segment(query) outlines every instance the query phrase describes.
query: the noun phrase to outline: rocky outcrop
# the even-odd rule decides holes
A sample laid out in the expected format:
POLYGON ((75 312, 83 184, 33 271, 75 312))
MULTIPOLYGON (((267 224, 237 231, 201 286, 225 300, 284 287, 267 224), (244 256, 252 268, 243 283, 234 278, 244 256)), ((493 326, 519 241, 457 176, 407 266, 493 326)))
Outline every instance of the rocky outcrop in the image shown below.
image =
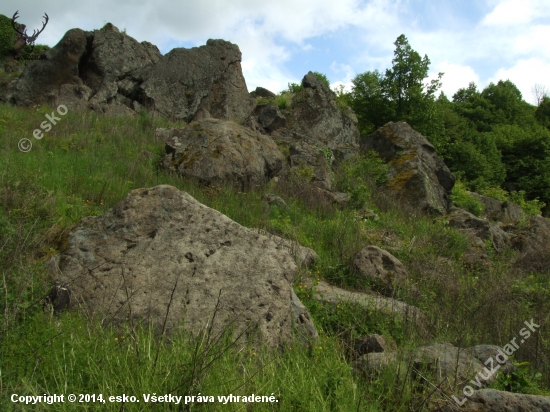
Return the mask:
POLYGON ((257 87, 254 91, 250 92, 250 96, 254 98, 261 97, 259 98, 270 99, 275 99, 276 97, 275 93, 272 92, 262 87, 257 87))
MULTIPOLYGON (((431 387, 439 387, 444 391, 454 392, 460 390, 479 373, 484 373, 486 366, 475 357, 467 350, 458 348, 448 343, 437 343, 420 347, 413 351, 397 352, 383 352, 369 353, 359 358, 354 364, 355 368, 367 374, 375 374, 391 364, 400 365, 399 369, 402 374, 410 373, 412 378, 417 380, 418 384, 424 384, 424 379, 428 379, 431 387)), ((486 386, 496 379, 496 372, 486 380, 480 379, 480 385, 486 386)))
POLYGON ((357 119, 353 112, 342 110, 337 106, 334 92, 321 80, 314 73, 310 72, 302 79, 303 90, 293 97, 290 110, 287 115, 287 129, 299 139, 318 146, 333 149, 344 147, 350 147, 356 150, 358 149, 359 132, 357 126, 357 119))
POLYGON ((157 129, 155 137, 165 142, 167 154, 162 163, 163 167, 176 172, 181 176, 194 178, 206 184, 226 184, 230 183, 241 188, 241 190, 248 189, 253 185, 260 185, 278 174, 283 165, 284 157, 280 152, 276 144, 268 137, 232 122, 209 118, 194 122, 182 128, 176 129, 157 129))
POLYGON ((478 194, 474 192, 467 192, 480 201, 484 205, 484 209, 482 213, 482 216, 493 222, 500 222, 504 224, 518 223, 526 218, 526 214, 520 206, 508 201, 503 202, 496 199, 478 194))
POLYGON ((73 29, 67 32, 57 45, 45 53, 45 60, 34 61, 28 64, 18 80, 8 91, 9 96, 3 99, 19 106, 27 106, 39 104, 67 104, 69 108, 73 102, 66 102, 60 89, 64 85, 72 85, 77 93, 85 86, 85 92, 79 96, 83 101, 99 107, 107 103, 118 104, 123 98, 130 99, 127 105, 131 104, 136 85, 142 80, 140 75, 143 70, 155 64, 162 57, 158 48, 147 42, 140 43, 131 37, 119 31, 116 27, 109 23, 100 30, 85 32, 79 29, 73 29))
POLYGON ((257 127, 253 127, 252 126, 253 130, 257 130, 265 134, 269 134, 274 131, 280 128, 285 126, 286 122, 286 118, 280 111, 277 105, 273 103, 266 103, 264 104, 258 104, 255 109, 253 113, 254 119, 256 121, 257 127))
POLYGON ((294 169, 297 173, 303 177, 307 176, 307 170, 309 170, 312 176, 309 179, 312 184, 322 189, 329 190, 332 188, 332 176, 329 162, 326 157, 322 149, 317 146, 306 143, 307 142, 298 141, 291 145, 289 149, 290 154, 289 159, 290 167, 294 169))
POLYGON ((492 223, 485 219, 478 218, 469 212, 460 208, 452 207, 450 213, 445 218, 449 223, 450 226, 463 231, 471 231, 474 236, 484 241, 488 240, 496 252, 501 252, 506 248, 510 246, 510 236, 496 224, 492 223))
POLYGON ((194 120, 197 113, 202 110, 202 118, 206 117, 204 113, 208 113, 213 118, 229 120, 242 121, 249 116, 256 104, 255 100, 249 95, 240 63, 242 56, 238 46, 223 40, 214 40, 210 39, 205 46, 197 47, 189 49, 179 48, 174 49, 165 55, 145 76, 145 81, 139 85, 139 95, 146 106, 151 107, 164 116, 189 122, 194 120))
POLYGON ((88 32, 77 29, 69 30, 60 42, 45 54, 45 59, 31 62, 24 70, 19 79, 11 84, 0 97, 0 101, 8 102, 20 106, 43 104, 57 105, 64 104, 70 109, 92 109, 99 112, 115 115, 133 115, 143 109, 171 118, 188 122, 202 118, 230 119, 242 122, 248 117, 256 105, 256 101, 249 95, 240 65, 241 53, 238 46, 223 40, 208 40, 205 46, 190 49, 176 48, 163 57, 157 47, 148 42, 138 42, 109 23, 101 29, 88 32))
POLYGON ((360 277, 368 279, 371 283, 371 288, 387 296, 393 296, 397 289, 408 284, 409 278, 406 268, 398 259, 388 252, 373 245, 362 248, 354 257, 353 262, 353 267, 360 277))
POLYGON ((360 146, 362 153, 373 150, 377 152, 381 158, 388 162, 390 167, 389 176, 390 180, 385 185, 386 192, 399 201, 414 209, 423 211, 432 214, 446 214, 450 205, 450 196, 455 180, 454 176, 443 162, 437 155, 433 146, 419 133, 413 130, 406 122, 390 122, 368 136, 361 137, 360 146))
POLYGON ((147 189, 138 189, 131 192, 126 199, 101 216, 85 218, 67 233, 63 251, 52 259, 52 268, 57 284, 70 290, 69 308, 80 309, 90 317, 97 316, 105 324, 122 325, 129 321, 134 325, 151 323, 157 334, 169 333, 181 327, 194 333, 205 327, 215 314, 212 332, 216 334, 227 328, 235 327, 235 333, 257 331, 264 342, 271 346, 276 346, 291 339, 293 319, 292 284, 297 268, 290 253, 267 237, 243 227, 218 212, 203 205, 187 194, 171 186, 162 185, 147 189))

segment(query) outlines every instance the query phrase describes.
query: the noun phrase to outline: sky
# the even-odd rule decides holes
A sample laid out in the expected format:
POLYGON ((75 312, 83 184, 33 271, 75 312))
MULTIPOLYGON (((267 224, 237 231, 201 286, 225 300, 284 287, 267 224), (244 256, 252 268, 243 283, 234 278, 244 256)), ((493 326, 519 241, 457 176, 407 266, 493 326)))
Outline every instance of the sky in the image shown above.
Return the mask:
POLYGON ((289 82, 299 83, 308 71, 320 72, 327 76, 333 88, 343 84, 350 91, 353 77, 364 72, 391 68, 395 41, 403 33, 414 50, 430 59, 430 78, 436 78, 439 72, 444 72, 442 91, 450 98, 458 89, 468 87, 469 82, 475 82, 479 90, 500 80, 511 80, 522 93, 524 100, 534 104, 533 86, 538 85, 550 90, 550 0, 247 0, 133 0, 96 0, 92 2, 73 0, 1 0, 0 13, 10 17, 19 9, 18 22, 26 24, 29 31, 41 28, 44 12, 49 15, 49 22, 36 44, 55 45, 70 28, 88 30, 101 29, 108 21, 139 41, 148 41, 156 45, 164 55, 176 46, 188 48, 204 45, 208 39, 223 39, 239 45, 242 55, 242 69, 249 91, 261 86, 275 92, 285 89, 289 82))

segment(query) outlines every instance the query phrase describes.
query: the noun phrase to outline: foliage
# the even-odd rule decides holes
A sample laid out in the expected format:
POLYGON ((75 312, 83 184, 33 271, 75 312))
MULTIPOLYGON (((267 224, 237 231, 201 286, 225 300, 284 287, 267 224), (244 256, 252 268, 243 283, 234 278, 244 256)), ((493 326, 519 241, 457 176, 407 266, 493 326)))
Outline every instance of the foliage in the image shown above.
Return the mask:
POLYGON ((11 19, 4 15, 0 14, 0 58, 7 56, 14 47, 15 33, 11 24, 11 19))
POLYGON ((352 98, 351 106, 358 116, 360 132, 364 134, 370 133, 389 121, 406 121, 415 129, 429 137, 440 132, 440 122, 437 116, 435 104, 435 94, 441 86, 441 78, 444 73, 439 73, 438 77, 425 86, 424 81, 428 76, 430 62, 427 56, 421 57, 409 44, 405 35, 400 35, 394 44, 396 46, 391 69, 387 69, 384 75, 377 71, 368 71, 358 75, 353 79, 352 98))
POLYGON ((278 95, 275 102, 281 111, 285 110, 289 108, 291 104, 293 96, 293 93, 289 92, 282 92, 282 93, 278 95))
POLYGON ((532 373, 529 369, 530 362, 514 362, 514 365, 518 370, 508 373, 500 372, 497 379, 497 384, 495 385, 497 389, 515 393, 531 394, 538 392, 538 385, 537 381, 542 377, 541 373, 532 373))
POLYGON ((359 208, 364 207, 365 203, 371 196, 371 189, 372 185, 380 185, 386 183, 388 180, 387 174, 389 169, 387 164, 378 155, 375 151, 370 151, 362 155, 357 155, 343 162, 336 177, 336 185, 340 190, 350 193, 350 203, 352 207, 359 208))
POLYGON ((535 115, 536 120, 543 126, 550 130, 550 96, 544 96, 536 110, 535 115))
POLYGON ((458 207, 462 208, 479 217, 482 213, 484 209, 484 204, 478 199, 469 193, 468 192, 463 182, 457 181, 454 186, 452 191, 451 198, 452 202, 458 207))

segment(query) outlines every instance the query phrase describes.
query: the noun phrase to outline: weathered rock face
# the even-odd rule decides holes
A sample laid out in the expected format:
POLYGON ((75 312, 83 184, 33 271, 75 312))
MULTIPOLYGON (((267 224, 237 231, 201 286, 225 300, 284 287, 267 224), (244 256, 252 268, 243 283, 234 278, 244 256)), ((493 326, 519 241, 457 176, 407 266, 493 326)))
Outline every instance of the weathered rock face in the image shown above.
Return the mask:
POLYGON ((376 246, 366 246, 357 253, 354 258, 353 263, 354 268, 360 276, 368 279, 373 282, 373 288, 385 295, 393 295, 398 287, 408 284, 408 274, 404 265, 390 253, 376 246))
POLYGON ((151 322, 157 333, 170 332, 182 326, 187 330, 196 332, 209 321, 218 307, 212 331, 216 333, 233 322, 237 334, 249 327, 257 328, 264 342, 272 346, 288 341, 292 334, 292 284, 297 268, 290 254, 267 237, 240 226, 222 214, 201 204, 189 195, 171 186, 162 185, 148 189, 139 189, 130 193, 127 198, 102 216, 86 218, 76 225, 68 235, 65 249, 53 259, 56 281, 70 290, 70 308, 79 308, 89 315, 97 315, 105 324, 122 325, 132 316, 134 324, 151 322))
POLYGON ((257 87, 257 88, 249 94, 254 98, 259 97, 267 99, 275 99, 276 95, 272 92, 262 87, 257 87))
MULTIPOLYGON (((378 352, 365 354, 354 363, 356 368, 369 374, 377 373, 383 368, 393 363, 402 363, 400 369, 401 373, 412 373, 413 377, 418 379, 419 383, 423 382, 418 373, 430 379, 431 384, 436 386, 441 385, 442 390, 449 390, 453 392, 462 388, 468 382, 475 377, 478 372, 485 373, 485 365, 465 349, 459 349, 448 343, 437 343, 420 347, 412 352, 401 355, 397 352, 378 352), (408 368, 407 365, 413 366, 408 368)), ((496 377, 496 372, 486 380, 480 379, 480 386, 490 384, 496 377)))
POLYGON ((84 101, 91 95, 90 104, 103 105, 109 103, 118 104, 114 100, 123 98, 133 100, 137 84, 142 80, 140 76, 142 70, 155 64, 162 57, 158 48, 147 42, 140 43, 131 37, 119 31, 116 27, 109 23, 100 30, 85 32, 79 29, 69 30, 59 43, 45 54, 45 60, 34 61, 27 66, 12 89, 8 91, 8 101, 20 106, 26 106, 38 104, 66 104, 60 95, 60 87, 65 84, 80 86, 84 85, 92 91, 81 96, 84 101))
POLYGON ((485 205, 485 209, 483 210, 482 215, 491 221, 496 221, 504 224, 517 223, 526 218, 526 216, 522 208, 514 203, 508 201, 504 202, 473 192, 467 192, 479 200, 485 205))
POLYGON ((305 142, 298 141, 291 145, 289 149, 290 154, 289 158, 290 166, 297 170, 306 168, 310 169, 312 174, 311 183, 316 186, 322 189, 330 190, 332 187, 331 172, 329 163, 322 149, 317 146, 309 144, 305 142))
POLYGON ((390 122, 371 134, 361 138, 360 146, 362 153, 372 150, 376 151, 390 166, 389 176, 390 180, 385 186, 387 192, 400 201, 405 203, 414 208, 428 213, 445 214, 449 208, 451 191, 454 185, 455 177, 437 155, 433 146, 420 134, 412 129, 406 122, 390 122))
POLYGON ((397 318, 404 323, 410 323, 414 324, 416 329, 424 337, 430 336, 429 322, 426 316, 416 307, 394 299, 365 293, 348 291, 328 284, 322 281, 319 284, 313 287, 313 298, 323 303, 336 305, 341 302, 346 302, 358 305, 368 311, 377 311, 384 315, 397 318))
POLYGON ((280 128, 285 126, 286 122, 286 118, 282 114, 279 109, 277 105, 273 103, 268 103, 266 104, 258 104, 255 109, 253 114, 258 125, 257 130, 268 134, 280 128))
POLYGON ((143 109, 172 118, 189 122, 195 119, 211 117, 244 121, 255 107, 256 101, 249 95, 240 65, 241 53, 238 46, 223 40, 209 40, 205 46, 189 49, 177 48, 163 57, 157 47, 148 42, 138 42, 109 23, 100 30, 85 32, 79 29, 70 30, 57 45, 45 54, 45 60, 35 61, 27 66, 18 80, 9 86, 0 99, 20 106, 29 106, 37 104, 65 105, 72 109, 88 108, 104 113, 130 115, 143 109))
POLYGON ((351 147, 357 149, 359 134, 357 126, 357 119, 352 112, 344 112, 337 107, 334 92, 313 73, 309 72, 302 80, 303 90, 295 95, 292 101, 292 106, 287 116, 287 128, 292 132, 297 134, 301 140, 305 140, 309 143, 332 149, 340 147, 351 147))
POLYGON ((79 63, 86 50, 87 43, 86 32, 79 29, 73 29, 68 31, 58 44, 46 53, 47 59, 42 61, 34 61, 27 65, 16 82, 13 82, 0 99, 20 106, 28 106, 36 104, 54 104, 61 85, 66 84, 79 86, 84 84, 79 75, 79 63))
POLYGON ((479 218, 464 209, 452 207, 450 212, 446 217, 450 226, 462 230, 471 231, 474 235, 482 240, 489 240, 491 243, 495 251, 502 252, 506 247, 510 246, 510 239, 508 234, 497 225, 488 221, 488 220, 479 218))
POLYGON ((146 104, 165 116, 190 122, 195 118, 195 114, 201 109, 208 112, 213 118, 244 121, 255 107, 255 100, 249 95, 240 64, 242 56, 238 46, 223 40, 214 40, 210 39, 205 46, 190 49, 178 48, 174 49, 165 55, 154 68, 147 73, 146 79, 139 87, 139 93, 146 104))
POLYGON ((232 122, 209 118, 194 122, 180 129, 157 129, 156 138, 165 141, 167 153, 162 166, 183 176, 195 178, 207 184, 221 184, 232 183, 244 189, 248 189, 253 185, 258 185, 277 175, 283 166, 284 157, 280 152, 276 144, 268 137, 232 122))

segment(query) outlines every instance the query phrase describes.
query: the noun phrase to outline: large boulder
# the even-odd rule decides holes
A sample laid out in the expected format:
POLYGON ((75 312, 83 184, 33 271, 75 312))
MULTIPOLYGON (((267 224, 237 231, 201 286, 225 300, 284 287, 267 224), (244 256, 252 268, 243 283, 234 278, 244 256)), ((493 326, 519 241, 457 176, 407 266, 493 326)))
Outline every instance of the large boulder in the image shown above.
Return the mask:
POLYGON ((414 130, 405 122, 389 122, 370 135, 361 137, 360 146, 362 153, 374 150, 383 159, 390 164, 389 179, 385 186, 386 192, 403 203, 417 210, 433 214, 446 214, 450 204, 450 195, 455 182, 455 177, 435 152, 434 146, 419 133, 414 130))
POLYGON ((505 226, 504 229, 510 235, 512 247, 521 252, 514 265, 518 268, 528 272, 533 272, 546 273, 550 272, 550 220, 541 216, 534 216, 526 220, 524 224, 510 225, 505 226))
POLYGON ((351 147, 357 151, 358 147, 359 133, 357 126, 357 119, 353 112, 340 109, 337 104, 335 93, 311 71, 302 80, 303 90, 297 93, 294 97, 287 115, 287 129, 296 134, 300 139, 319 146, 334 149, 341 147, 351 147))
POLYGON ((525 213, 521 207, 511 202, 507 201, 502 202, 496 199, 473 192, 467 192, 480 201, 485 206, 483 211, 482 216, 493 222, 500 222, 504 224, 518 223, 526 218, 525 213))
POLYGON ((277 146, 270 138, 230 121, 209 118, 193 122, 183 128, 175 129, 157 129, 156 138, 165 142, 167 154, 162 163, 165 168, 176 172, 182 176, 194 178, 206 184, 233 184, 243 189, 248 189, 253 185, 260 185, 278 174, 283 165, 284 157, 280 152, 277 146))
POLYGON ((250 96, 242 73, 241 62, 242 56, 238 46, 227 41, 209 39, 206 45, 189 49, 181 48, 174 49, 165 55, 153 69, 148 72, 146 79, 138 88, 143 102, 165 116, 189 122, 195 119, 195 115, 200 111, 208 113, 212 117, 219 119, 233 120, 242 122, 249 116, 256 104, 255 99, 250 96))
POLYGON ((348 291, 329 284, 321 280, 317 285, 312 288, 313 293, 312 297, 319 302, 336 306, 340 303, 344 302, 353 304, 362 308, 367 312, 377 312, 385 316, 397 319, 404 324, 413 324, 416 330, 424 337, 431 336, 428 319, 422 311, 416 307, 394 299, 381 296, 374 294, 348 291))
POLYGON ((488 240, 495 251, 500 253, 505 249, 510 246, 510 236, 496 224, 484 219, 479 218, 464 209, 452 207, 450 213, 444 217, 449 223, 450 226, 463 231, 469 231, 475 236, 483 241, 488 240))
MULTIPOLYGON (((45 59, 34 61, 27 65, 20 77, 8 91, 4 99, 19 106, 29 106, 39 104, 49 104, 56 105, 68 103, 60 95, 62 85, 72 85, 78 90, 84 85, 90 90, 81 95, 82 100, 98 107, 108 103, 117 104, 123 97, 129 100, 128 106, 136 97, 136 86, 142 81, 141 74, 143 70, 157 63, 162 56, 157 47, 147 42, 140 43, 108 23, 102 29, 86 32, 79 29, 69 30, 57 45, 45 53, 45 59)), ((70 107, 72 102, 68 102, 70 107)))
POLYGON ((353 266, 358 275, 371 281, 374 289, 383 294, 389 296, 394 295, 397 289, 406 285, 409 281, 408 273, 404 265, 398 259, 388 252, 376 246, 371 245, 363 248, 354 256, 353 262, 353 266))
MULTIPOLYGON (((429 388, 439 387, 444 391, 455 392, 462 389, 469 381, 475 378, 477 374, 486 372, 486 366, 474 356, 469 350, 457 348, 448 343, 437 343, 423 346, 411 351, 397 352, 377 352, 365 354, 356 361, 354 365, 356 369, 368 374, 377 374, 384 368, 393 364, 400 365, 399 369, 402 375, 410 372, 412 379, 423 385, 426 378, 430 383, 429 388)), ((478 378, 479 386, 486 386, 495 380, 497 373, 486 374, 487 379, 478 378)))
POLYGON ((64 250, 53 258, 52 267, 57 284, 70 291, 69 308, 79 309, 91 317, 96 316, 106 324, 121 326, 129 321, 135 326, 139 324, 152 325, 157 334, 170 333, 182 327, 187 331, 195 333, 208 325, 214 334, 234 327, 236 333, 257 331, 264 342, 275 347, 292 338, 293 310, 301 320, 303 333, 312 332, 303 308, 298 305, 292 291, 292 284, 297 268, 289 252, 268 238, 241 226, 224 215, 198 202, 188 194, 170 186, 162 185, 147 189, 138 189, 131 192, 127 198, 101 216, 85 218, 68 232, 64 241, 64 250))

